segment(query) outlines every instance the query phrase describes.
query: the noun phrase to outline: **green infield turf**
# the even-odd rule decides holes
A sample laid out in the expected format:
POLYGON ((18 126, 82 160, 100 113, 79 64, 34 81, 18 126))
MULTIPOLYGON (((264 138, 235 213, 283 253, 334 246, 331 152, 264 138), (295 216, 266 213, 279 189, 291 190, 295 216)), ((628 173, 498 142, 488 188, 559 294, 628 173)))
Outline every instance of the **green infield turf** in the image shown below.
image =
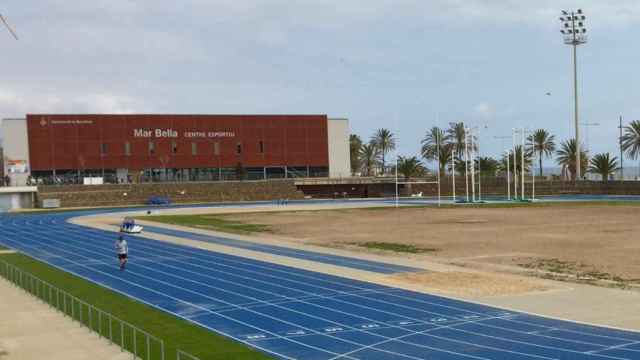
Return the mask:
MULTIPOLYGON (((226 360, 230 359, 245 360, 272 359, 266 355, 242 344, 216 334, 210 331, 100 286, 21 254, 2 254, 0 258, 0 270, 4 270, 3 261, 56 287, 107 313, 124 320, 130 324, 164 341, 165 347, 165 359, 176 359, 176 352, 178 348, 203 360, 226 360)), ((122 338, 126 348, 131 350, 135 345, 140 358, 147 359, 147 348, 150 360, 160 360, 159 346, 155 344, 147 345, 139 332, 135 338, 132 328, 126 327, 122 328, 116 322, 110 330, 107 318, 99 315, 97 311, 89 313, 88 306, 81 307, 77 304, 67 302, 61 307, 70 317, 73 311, 75 320, 80 319, 86 325, 91 318, 94 331, 100 331, 103 335, 108 334, 119 344, 122 338)), ((43 293, 41 287, 35 286, 37 290, 33 293, 48 302, 51 294, 48 290, 43 293)), ((53 291, 53 300, 57 296, 53 291)), ((49 303, 55 305, 55 299, 49 303)))

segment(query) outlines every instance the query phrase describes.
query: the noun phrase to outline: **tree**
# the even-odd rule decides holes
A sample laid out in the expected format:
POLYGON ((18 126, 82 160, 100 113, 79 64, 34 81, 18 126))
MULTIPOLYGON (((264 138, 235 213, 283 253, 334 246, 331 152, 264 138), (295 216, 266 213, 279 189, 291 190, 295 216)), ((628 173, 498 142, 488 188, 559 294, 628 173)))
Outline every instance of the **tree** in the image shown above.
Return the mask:
POLYGON ((528 141, 532 144, 533 151, 538 152, 539 168, 539 176, 543 176, 542 162, 544 157, 550 158, 555 150, 555 136, 551 134, 544 129, 537 129, 533 134, 528 137, 528 141))
POLYGON ((631 159, 635 159, 639 157, 640 153, 640 120, 635 120, 625 127, 625 132, 621 139, 622 143, 622 149, 631 159))
POLYGON ((426 169, 421 162, 416 156, 408 157, 398 156, 397 170, 399 174, 400 174, 407 180, 413 177, 418 177, 423 175, 426 173, 426 169))
POLYGON ((371 176, 372 171, 376 166, 378 162, 379 156, 379 152, 377 148, 374 144, 370 143, 369 144, 365 144, 361 146, 359 153, 359 157, 361 160, 361 166, 362 170, 365 174, 365 176, 371 176))
POLYGON ((468 143, 467 146, 470 151, 477 149, 477 143, 476 138, 474 135, 473 148, 472 150, 470 140, 467 136, 465 136, 467 131, 463 122, 456 123, 449 123, 449 129, 447 129, 446 142, 452 145, 452 149, 462 158, 465 150, 465 138, 468 143))
POLYGON ((481 176, 495 176, 498 170, 500 163, 496 160, 490 157, 480 157, 475 160, 475 165, 479 172, 481 176))
MULTIPOLYGON (((571 139, 562 143, 560 147, 556 152, 557 156, 556 160, 558 164, 562 166, 562 170, 563 174, 569 173, 572 181, 576 181, 576 154, 577 144, 575 139, 571 139)), ((587 168, 588 160, 588 156, 586 151, 582 150, 583 147, 581 147, 581 173, 585 173, 587 168)))
POLYGON ((370 142, 376 146, 381 156, 382 166, 382 175, 386 174, 385 173, 385 167, 386 165, 385 160, 385 156, 389 151, 394 150, 396 146, 394 134, 390 130, 383 128, 379 128, 374 134, 371 138, 370 142))
MULTIPOLYGON (((513 151, 509 151, 509 161, 507 161, 507 154, 504 154, 500 162, 499 169, 500 171, 507 172, 507 162, 509 165, 509 170, 513 175, 514 161, 513 151)), ((516 174, 520 174, 522 171, 522 148, 521 144, 516 146, 515 154, 516 174)), ((532 164, 532 154, 531 149, 525 149, 524 156, 524 161, 525 173, 529 172, 532 164)))
POLYGON ((610 153, 603 153, 597 154, 590 160, 589 172, 595 173, 601 175, 604 182, 608 181, 609 176, 619 169, 617 161, 617 157, 610 157, 610 153))
POLYGON ((355 134, 351 134, 349 138, 350 152, 350 157, 351 171, 353 176, 359 171, 361 167, 360 150, 362 146, 362 141, 359 136, 355 134))
POLYGON ((425 135, 425 136, 421 142, 422 146, 421 152, 424 159, 434 161, 438 161, 439 163, 440 174, 444 174, 446 168, 451 159, 452 151, 451 153, 452 145, 446 142, 446 136, 444 131, 438 127, 432 127, 425 135))

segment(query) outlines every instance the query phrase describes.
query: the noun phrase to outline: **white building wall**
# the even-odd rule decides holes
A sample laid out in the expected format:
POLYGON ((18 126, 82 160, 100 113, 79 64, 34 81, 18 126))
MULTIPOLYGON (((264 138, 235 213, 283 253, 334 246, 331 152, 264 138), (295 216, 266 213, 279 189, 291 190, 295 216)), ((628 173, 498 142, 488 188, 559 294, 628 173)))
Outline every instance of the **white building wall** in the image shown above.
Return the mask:
POLYGON ((332 178, 347 177, 351 176, 350 167, 349 134, 349 128, 348 119, 344 118, 329 118, 328 123, 329 177, 332 178))
POLYGON ((10 176, 12 186, 25 186, 27 178, 30 174, 29 153, 27 127, 27 122, 25 118, 10 118, 8 119, 2 119, 2 130, 4 157, 3 161, 5 174, 10 176), (26 164, 26 172, 10 172, 11 168, 10 161, 24 161, 26 164))

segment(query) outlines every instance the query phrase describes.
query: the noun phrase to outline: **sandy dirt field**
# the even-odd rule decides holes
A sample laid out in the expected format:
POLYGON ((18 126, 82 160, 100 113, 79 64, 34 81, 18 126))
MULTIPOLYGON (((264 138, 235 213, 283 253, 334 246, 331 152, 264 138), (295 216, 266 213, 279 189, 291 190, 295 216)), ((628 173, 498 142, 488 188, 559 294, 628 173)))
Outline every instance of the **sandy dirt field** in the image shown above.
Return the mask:
MULTIPOLYGON (((361 209, 225 215, 235 220, 269 225, 274 235, 283 236, 302 243, 336 247, 353 247, 368 242, 380 242, 409 244, 429 250, 425 256, 457 264, 487 264, 509 266, 560 274, 570 274, 585 279, 605 279, 627 284, 640 283, 640 207, 621 205, 604 205, 562 205, 555 207, 476 208, 449 208, 445 209, 425 208, 386 209, 382 210, 361 209)), ((361 247, 360 251, 373 251, 361 247)))

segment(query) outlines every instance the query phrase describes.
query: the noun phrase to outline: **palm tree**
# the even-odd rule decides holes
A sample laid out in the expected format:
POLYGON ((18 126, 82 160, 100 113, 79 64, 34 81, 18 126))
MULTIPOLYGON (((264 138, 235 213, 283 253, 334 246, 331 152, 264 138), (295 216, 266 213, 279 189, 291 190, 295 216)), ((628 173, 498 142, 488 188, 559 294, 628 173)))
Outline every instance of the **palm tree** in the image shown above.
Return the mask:
POLYGON ((451 152, 452 146, 446 142, 446 136, 444 131, 438 127, 432 127, 425 135, 425 136, 421 142, 422 146, 422 157, 427 160, 438 161, 440 173, 443 174, 447 165, 451 159, 451 152))
POLYGON ((452 150, 453 146, 450 144, 444 144, 444 146, 440 148, 440 156, 438 157, 440 174, 442 177, 445 173, 445 171, 451 162, 453 154, 452 150))
POLYGON ((616 156, 611 158, 609 153, 602 153, 594 156, 590 161, 589 172, 590 172, 602 175, 602 181, 606 182, 611 174, 619 169, 616 156))
MULTIPOLYGON (((446 141, 453 146, 457 154, 463 154, 465 149, 465 136, 467 131, 463 122, 458 122, 456 123, 450 123, 449 126, 451 126, 447 130, 446 141)), ((473 147, 477 150, 477 142, 474 135, 473 147)), ((469 148, 470 152, 472 150, 470 146, 469 148)), ((470 142, 468 138, 467 141, 470 142)))
MULTIPOLYGON (((509 171, 513 172, 514 164, 514 160, 513 151, 509 151, 509 161, 507 161, 507 156, 505 153, 502 157, 499 167, 499 171, 507 172, 507 162, 509 165, 509 171)), ((522 146, 517 144, 515 151, 515 158, 516 174, 520 174, 522 170, 522 146)), ((532 164, 532 154, 531 149, 525 149, 524 156, 524 161, 525 173, 529 172, 532 164)))
POLYGON ((495 176, 498 170, 500 163, 496 160, 490 157, 480 157, 475 160, 476 169, 478 169, 480 173, 480 176, 495 176))
MULTIPOLYGON (((571 139, 561 143, 560 149, 556 151, 557 157, 557 163, 562 166, 563 173, 569 173, 572 181, 576 181, 576 154, 577 144, 575 139, 571 139)), ((581 173, 585 173, 587 167, 588 161, 588 156, 586 151, 582 150, 583 147, 581 147, 581 161, 580 167, 581 169, 581 173)))
POLYGON ((386 165, 385 160, 385 156, 389 151, 394 150, 396 146, 394 134, 390 130, 383 128, 379 128, 374 134, 371 138, 370 142, 375 145, 378 149, 381 155, 382 165, 382 174, 385 175, 385 167, 386 165))
POLYGON ((466 130, 463 122, 459 122, 457 123, 450 123, 449 126, 451 126, 447 130, 447 139, 446 139, 448 143, 452 144, 457 154, 463 154, 465 147, 465 138, 466 130))
POLYGON ((528 141, 532 144, 533 150, 538 153, 539 167, 539 176, 542 177, 543 175, 542 162, 544 157, 550 158, 555 150, 555 136, 551 134, 544 129, 537 129, 533 134, 528 137, 528 141))
POLYGON ((426 173, 426 169, 421 162, 416 156, 411 157, 407 157, 399 156, 397 166, 398 173, 402 175, 406 181, 412 177, 416 177, 424 175, 426 173))
POLYGON ((359 136, 355 134, 351 134, 349 138, 350 152, 350 159, 351 169, 352 175, 355 175, 361 167, 360 150, 362 146, 362 141, 359 136))
POLYGON ((361 160, 361 165, 362 169, 366 176, 371 176, 372 170, 374 170, 378 162, 379 156, 379 151, 375 145, 371 143, 363 144, 360 149, 359 153, 359 157, 361 160))
POLYGON ((635 120, 625 127, 625 132, 621 139, 622 143, 622 149, 631 159, 635 159, 639 157, 640 153, 640 120, 635 120))

